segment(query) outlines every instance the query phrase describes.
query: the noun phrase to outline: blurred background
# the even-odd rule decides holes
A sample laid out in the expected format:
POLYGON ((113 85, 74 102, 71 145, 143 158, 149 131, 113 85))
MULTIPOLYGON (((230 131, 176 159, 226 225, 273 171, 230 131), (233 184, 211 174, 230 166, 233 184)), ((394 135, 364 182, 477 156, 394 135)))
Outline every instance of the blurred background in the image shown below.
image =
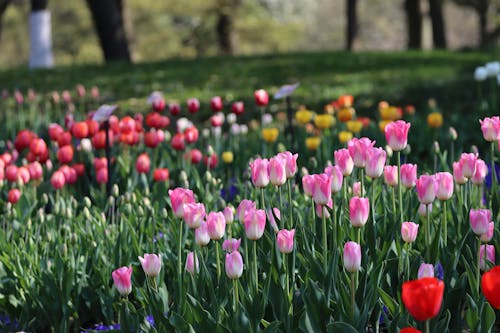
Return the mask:
POLYGON ((117 59, 135 62, 147 62, 170 58, 192 58, 216 55, 248 55, 298 51, 310 51, 342 49, 355 50, 454 49, 470 49, 496 47, 500 34, 500 0, 191 0, 187 1, 169 0, 90 0, 82 1, 48 0, 0 0, 0 68, 27 65, 30 57, 30 35, 35 37, 41 28, 32 26, 30 34, 30 16, 34 11, 50 12, 49 28, 54 65, 63 65, 89 63, 101 63, 117 59))

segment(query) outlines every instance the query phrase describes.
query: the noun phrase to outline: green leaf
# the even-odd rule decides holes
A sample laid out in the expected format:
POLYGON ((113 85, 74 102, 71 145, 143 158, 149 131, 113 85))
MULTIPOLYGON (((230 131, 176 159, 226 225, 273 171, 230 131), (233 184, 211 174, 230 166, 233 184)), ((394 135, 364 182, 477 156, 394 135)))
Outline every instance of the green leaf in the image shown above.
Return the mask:
POLYGON ((327 327, 327 332, 330 333, 358 333, 358 331, 352 326, 347 323, 343 322, 336 322, 329 324, 327 327))
POLYGON ((481 323, 480 321, 481 328, 481 332, 491 332, 494 325, 495 324, 496 316, 495 312, 491 306, 488 302, 485 302, 482 310, 481 317, 481 323))
POLYGON ((381 288, 378 288, 380 296, 382 300, 382 302, 387 308, 388 309, 391 316, 395 316, 399 308, 399 304, 387 293, 381 288))

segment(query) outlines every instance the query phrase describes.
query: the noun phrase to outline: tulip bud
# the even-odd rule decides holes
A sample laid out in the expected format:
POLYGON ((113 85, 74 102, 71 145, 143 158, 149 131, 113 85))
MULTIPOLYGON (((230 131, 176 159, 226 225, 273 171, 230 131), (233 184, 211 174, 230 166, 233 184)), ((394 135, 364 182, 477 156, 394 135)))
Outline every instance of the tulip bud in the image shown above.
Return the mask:
POLYGON ((458 137, 458 134, 455 128, 454 127, 450 127, 449 130, 449 136, 452 141, 456 141, 458 137))
POLYGON ((434 277, 434 266, 431 264, 422 263, 419 268, 418 271, 418 279, 420 279, 426 277, 434 277))
POLYGON ((85 196, 83 200, 84 204, 84 207, 89 208, 93 205, 92 204, 91 201, 89 197, 85 196))
POLYGON ((347 271, 352 273, 359 271, 361 264, 361 249, 360 245, 355 242, 350 241, 345 244, 344 248, 343 257, 344 267, 347 271))
POLYGON ((111 190, 112 196, 116 197, 115 198, 119 196, 119 188, 117 184, 114 184, 112 188, 112 192, 111 190))

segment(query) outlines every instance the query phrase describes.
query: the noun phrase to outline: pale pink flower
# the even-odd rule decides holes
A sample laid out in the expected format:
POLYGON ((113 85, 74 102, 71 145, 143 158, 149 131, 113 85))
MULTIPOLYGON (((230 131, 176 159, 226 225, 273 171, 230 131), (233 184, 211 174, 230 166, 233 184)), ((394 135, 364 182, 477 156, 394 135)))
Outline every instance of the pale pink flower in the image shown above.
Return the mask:
POLYGON ((348 149, 343 148, 338 150, 334 152, 335 165, 336 165, 340 168, 342 173, 344 177, 349 176, 352 172, 354 165, 354 163, 348 149))
POLYGON ((351 139, 347 144, 349 153, 353 161, 355 166, 358 167, 364 168, 366 164, 367 158, 367 154, 368 150, 374 146, 375 142, 370 140, 369 138, 364 137, 359 139, 355 138, 351 139))
POLYGON ((276 240, 277 242, 277 246, 280 252, 286 254, 290 253, 293 251, 294 247, 294 239, 295 229, 289 230, 283 229, 278 232, 276 240))
POLYGON ((417 175, 417 165, 415 164, 402 164, 400 169, 401 175, 401 183, 404 187, 408 188, 412 188, 416 185, 417 175))
POLYGON ((349 206, 350 220, 352 227, 361 227, 365 225, 368 219, 370 209, 369 200, 368 198, 352 197, 349 202, 349 206))
POLYGON ((397 170, 397 166, 394 166, 388 165, 384 167, 384 180, 387 185, 392 186, 396 186, 398 183, 398 177, 397 170))
POLYGON ((437 189, 436 196, 438 199, 444 201, 444 200, 448 200, 452 197, 454 190, 454 186, 453 177, 451 173, 447 172, 438 172, 440 173, 436 173, 435 177, 437 189))
POLYGON ((145 253, 143 257, 139 256, 138 258, 144 271, 147 276, 156 277, 159 273, 161 269, 162 264, 161 259, 161 255, 151 254, 149 254, 145 253))
POLYGON ((262 187, 266 187, 269 183, 270 179, 269 170, 269 159, 264 159, 259 158, 250 163, 251 173, 251 178, 253 183, 255 187, 261 188, 262 187))
POLYGON ((347 271, 352 273, 359 271, 361 264, 361 248, 359 244, 355 242, 350 241, 345 244, 343 254, 343 259, 344 267, 347 271))
POLYGON ((407 145, 408 136, 408 132, 411 124, 401 120, 397 120, 386 125, 384 130, 387 143, 393 151, 401 151, 405 149, 407 145))
POLYGON ((366 154, 366 162, 365 171, 367 176, 371 178, 379 178, 382 174, 384 170, 384 166, 386 161, 386 154, 385 150, 379 147, 379 148, 372 147, 372 148, 367 149, 366 154))

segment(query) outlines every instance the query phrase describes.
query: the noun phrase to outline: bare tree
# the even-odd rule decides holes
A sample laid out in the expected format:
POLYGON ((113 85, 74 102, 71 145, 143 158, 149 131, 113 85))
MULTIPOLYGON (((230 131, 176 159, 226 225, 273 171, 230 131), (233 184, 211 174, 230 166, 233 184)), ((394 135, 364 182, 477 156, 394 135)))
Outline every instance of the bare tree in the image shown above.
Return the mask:
POLYGON ((127 37, 125 32, 123 12, 124 0, 87 0, 87 4, 91 12, 100 43, 106 62, 114 60, 124 60, 129 61, 131 60, 127 37))
POLYGON ((420 49, 422 46, 422 15, 420 5, 420 0, 404 0, 404 7, 406 15, 407 31, 408 36, 407 43, 407 47, 410 49, 420 49))
POLYGON ((488 29, 489 22, 488 21, 488 12, 492 5, 496 5, 497 9, 500 5, 500 0, 455 0, 455 4, 456 3, 463 6, 469 7, 475 10, 478 16, 479 26, 479 34, 480 46, 483 47, 489 46, 495 42, 500 36, 500 27, 497 22, 493 28, 488 29))
POLYGON ((445 22, 443 12, 443 0, 429 0, 429 11, 432 24, 432 28, 433 44, 434 48, 443 49, 447 47, 446 35, 445 30, 445 22))
POLYGON ((357 0, 346 0, 346 15, 347 19, 346 26, 346 49, 350 51, 356 48, 357 43, 358 31, 357 5, 357 0))
POLYGON ((242 5, 242 0, 218 0, 216 9, 217 13, 216 34, 220 53, 230 55, 234 54, 235 45, 234 36, 234 17, 236 10, 242 5))

